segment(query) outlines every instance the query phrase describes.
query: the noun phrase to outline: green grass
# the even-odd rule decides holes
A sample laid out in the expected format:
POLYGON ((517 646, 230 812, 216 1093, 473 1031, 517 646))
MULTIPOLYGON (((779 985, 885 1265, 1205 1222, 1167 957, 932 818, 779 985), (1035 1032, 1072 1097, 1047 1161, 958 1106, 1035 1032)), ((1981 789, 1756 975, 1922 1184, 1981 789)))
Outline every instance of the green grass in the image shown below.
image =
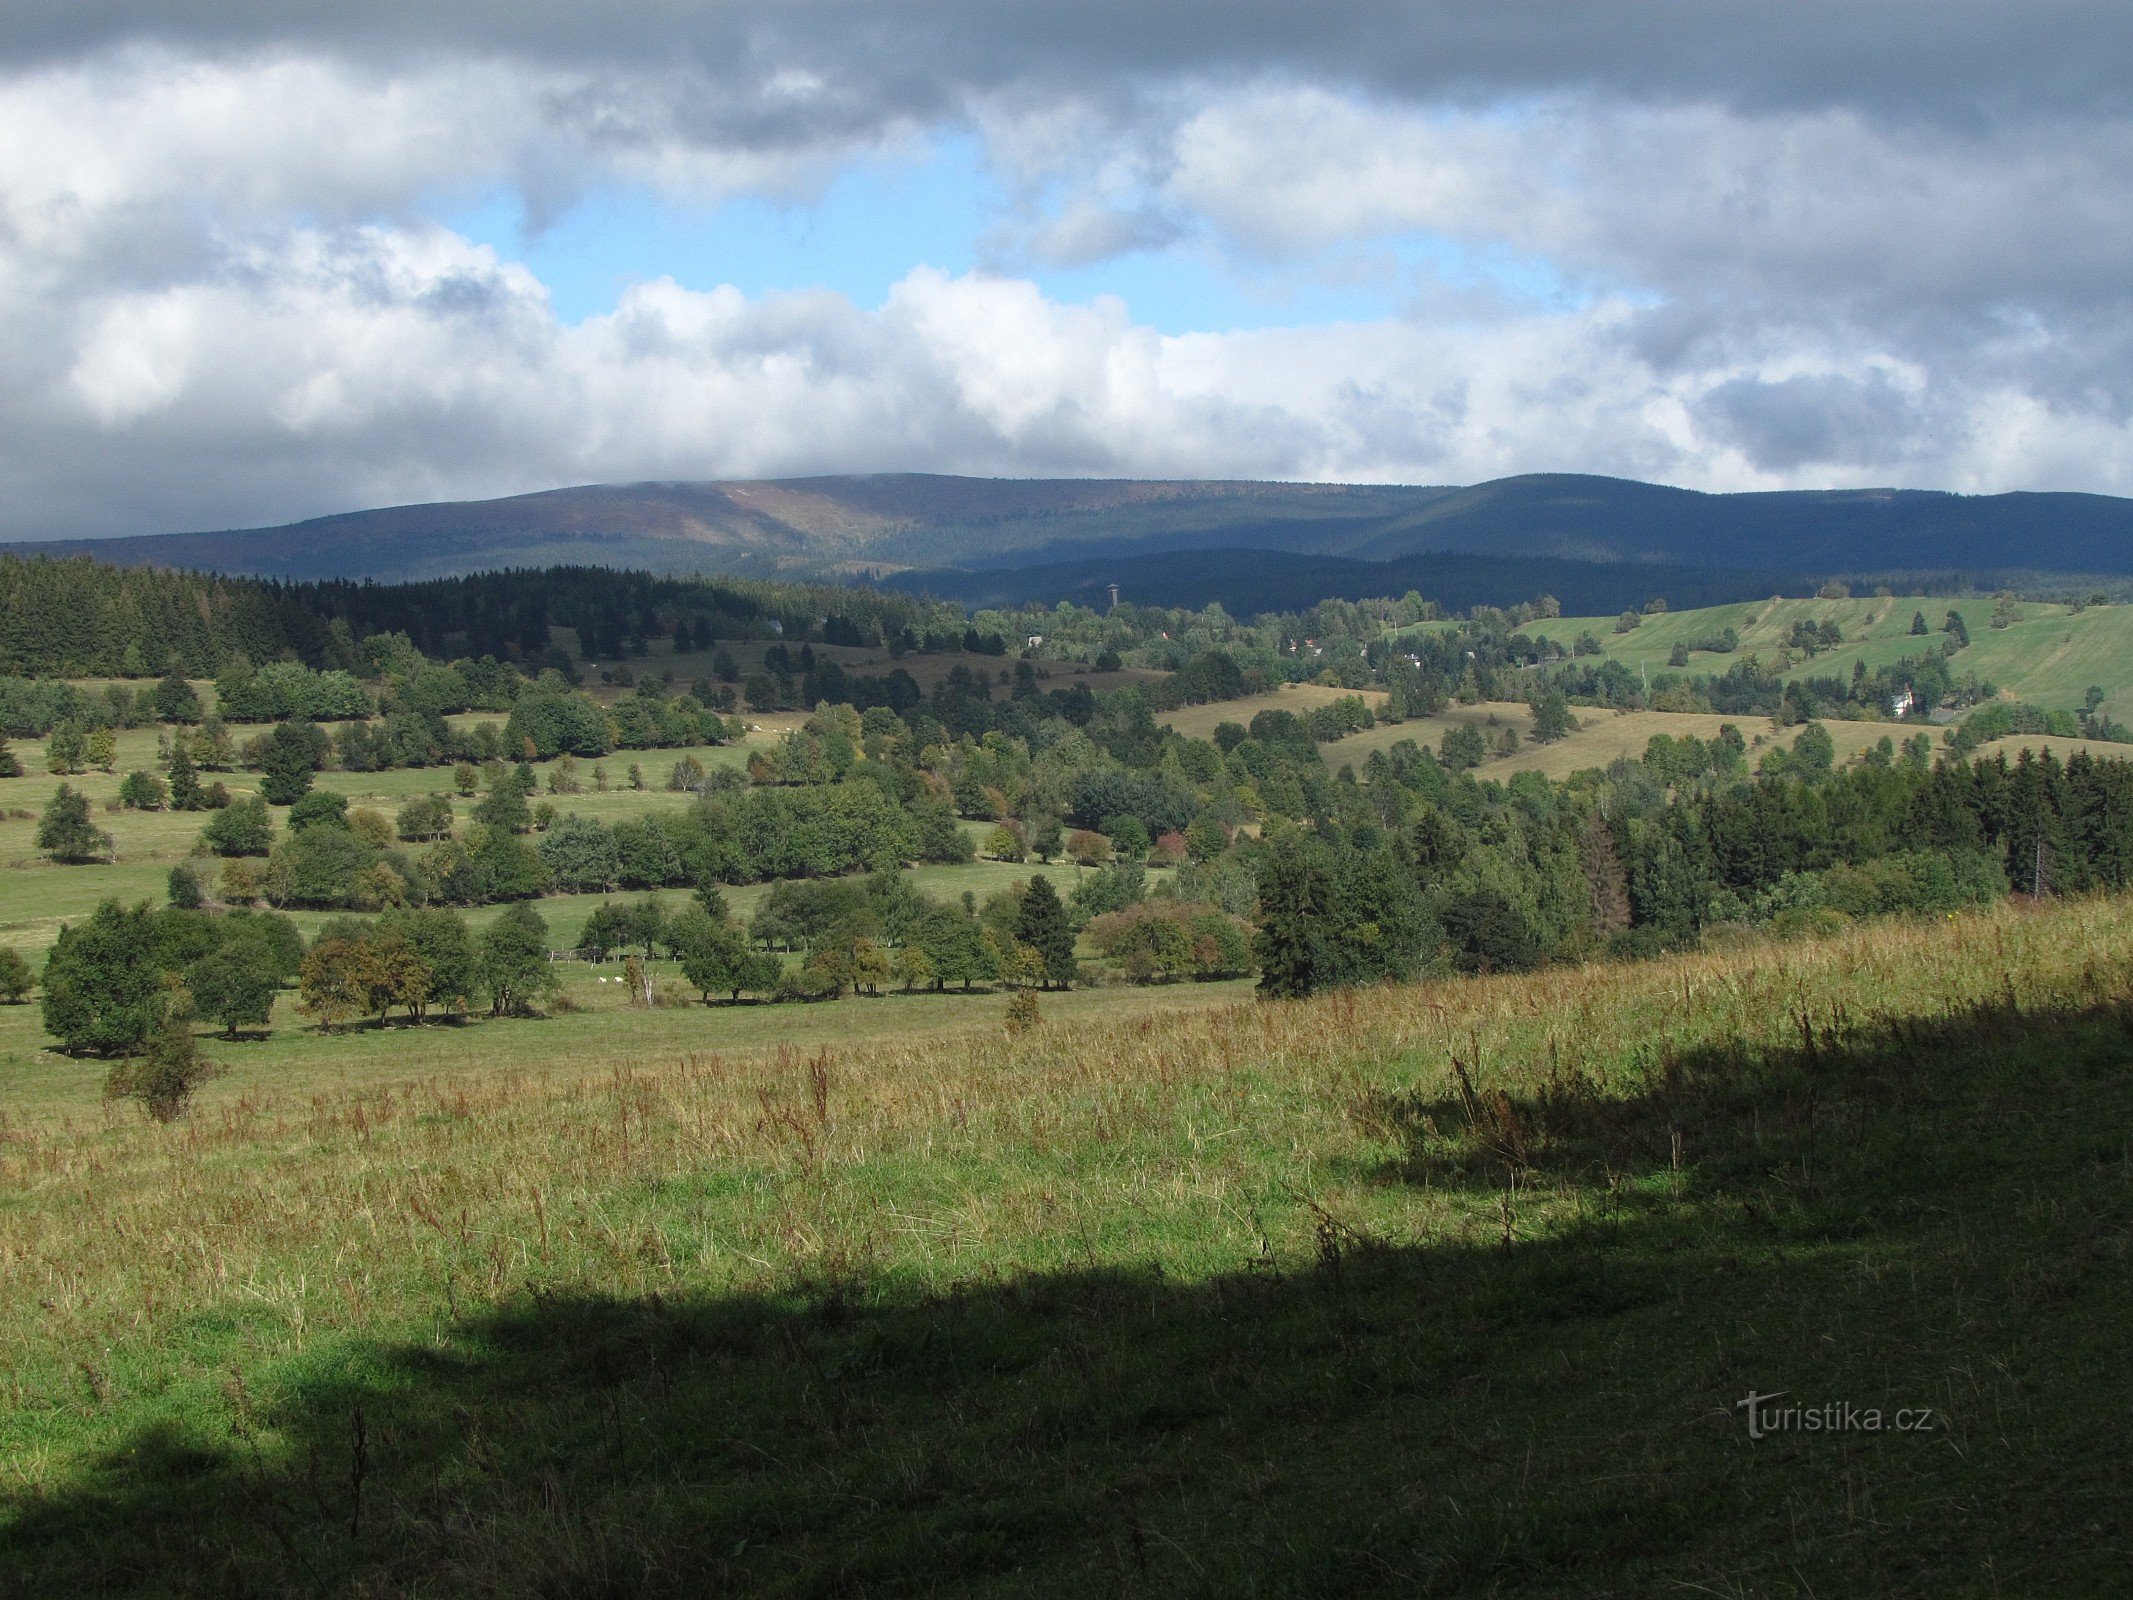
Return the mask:
POLYGON ((402 1082, 231 1086, 171 1129, 119 1114, 8 1121, 0 1171, 0 1584, 17 1593, 832 1594, 1968 1595, 2117 1593, 2130 1557, 2122 1482, 2133 1199, 2133 903, 2101 901, 1860 930, 1830 942, 1107 1021, 1049 998, 1038 1030, 742 1049, 556 1050, 548 1023, 475 1030, 488 1063, 402 1082), (1931 1412, 1925 1432, 1746 1435, 1738 1399, 1931 1412))
POLYGON ((1990 627, 1995 600, 1895 596, 1832 600, 1777 600, 1650 615, 1632 633, 1616 634, 1614 617, 1557 618, 1528 624, 1526 633, 1570 645, 1581 632, 1598 637, 1607 655, 1635 670, 1721 673, 1751 652, 1772 663, 1796 621, 1836 621, 1846 643, 1797 662, 1785 675, 1849 678, 1857 660, 1873 670, 1942 646, 1941 623, 1950 609, 1961 612, 1972 643, 1951 662, 1958 675, 1971 671, 2018 698, 2048 709, 2080 709, 2091 684, 2105 690, 2107 709, 2122 719, 2133 715, 2133 607, 2100 605, 2072 615, 2063 604, 2017 603, 2018 620, 1999 631, 1990 627), (1715 634, 1730 624, 1741 636, 1737 655, 1692 651, 1688 669, 1668 668, 1673 646, 1715 634), (1922 611, 1932 632, 1920 638, 1909 633, 1912 617, 1922 611))

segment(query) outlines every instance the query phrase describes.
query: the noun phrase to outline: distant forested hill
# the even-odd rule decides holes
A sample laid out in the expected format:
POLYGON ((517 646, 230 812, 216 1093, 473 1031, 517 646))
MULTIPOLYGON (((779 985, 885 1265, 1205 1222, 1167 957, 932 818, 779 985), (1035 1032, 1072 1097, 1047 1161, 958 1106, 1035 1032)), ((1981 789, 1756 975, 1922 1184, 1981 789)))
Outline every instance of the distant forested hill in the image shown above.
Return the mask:
POLYGON ((1449 611, 1466 611, 1477 605, 1508 607, 1543 594, 1554 596, 1570 614, 1613 613, 1663 596, 1673 608, 1698 607, 1813 591, 1815 579, 1800 572, 1694 567, 1668 563, 1604 562, 1444 553, 1375 561, 1246 549, 1126 551, 1107 557, 1019 567, 914 570, 885 579, 885 587, 961 603, 974 609, 1066 601, 1102 608, 1108 601, 1108 585, 1119 584, 1121 598, 1145 606, 1197 608, 1216 602, 1235 617, 1296 610, 1326 599, 1358 600, 1418 593, 1449 611))
MULTIPOLYGON (((2026 493, 1973 497, 1926 491, 1874 490, 1714 495, 1617 479, 1567 475, 1519 476, 1467 488, 1136 480, 986 480, 917 474, 743 482, 591 486, 502 499, 352 512, 278 528, 87 541, 35 547, 115 561, 299 579, 370 577, 393 581, 497 568, 568 564, 803 578, 1048 568, 1181 551, 1255 551, 1348 562, 1383 562, 1443 554, 1824 575, 2066 573, 2133 576, 2133 501, 2090 494, 2026 493)), ((1297 574, 1304 588, 1338 570, 1297 574)), ((1283 588, 1281 603, 1296 604, 1302 591, 1283 588)))

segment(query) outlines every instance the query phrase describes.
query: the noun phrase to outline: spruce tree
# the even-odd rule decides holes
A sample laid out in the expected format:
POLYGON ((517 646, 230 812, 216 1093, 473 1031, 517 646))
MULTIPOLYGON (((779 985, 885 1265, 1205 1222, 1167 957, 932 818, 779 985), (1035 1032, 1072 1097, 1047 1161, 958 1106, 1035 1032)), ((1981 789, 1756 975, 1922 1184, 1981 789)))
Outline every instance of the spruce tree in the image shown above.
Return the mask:
POLYGON ((314 736, 317 730, 292 722, 284 722, 277 725, 269 736, 262 762, 261 795, 272 805, 291 805, 310 790, 317 763, 314 736))
POLYGON ((1320 865, 1301 844, 1280 840, 1270 849, 1260 879, 1260 926, 1253 945, 1262 971, 1258 986, 1262 993, 1275 998, 1302 998, 1330 981, 1332 968, 1326 941, 1330 938, 1331 885, 1320 865))
POLYGON ((202 707, 198 695, 182 675, 173 671, 161 680, 149 696, 156 713, 163 721, 180 724, 192 724, 201 721, 202 707))
POLYGON ((204 795, 189 747, 189 740, 180 735, 173 740, 168 772, 169 802, 173 811, 196 811, 204 808, 204 795))
POLYGON ((1042 960, 1047 986, 1054 981, 1063 987, 1070 986, 1075 975, 1074 936, 1063 905, 1048 877, 1040 874, 1033 876, 1023 897, 1015 928, 1015 941, 1035 949, 1042 960))

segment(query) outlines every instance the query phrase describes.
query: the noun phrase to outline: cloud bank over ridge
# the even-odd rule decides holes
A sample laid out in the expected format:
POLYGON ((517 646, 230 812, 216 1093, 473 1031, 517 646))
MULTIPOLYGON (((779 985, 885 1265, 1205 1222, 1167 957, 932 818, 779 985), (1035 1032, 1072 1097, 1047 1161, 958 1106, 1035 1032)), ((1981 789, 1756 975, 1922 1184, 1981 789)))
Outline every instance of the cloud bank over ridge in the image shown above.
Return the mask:
POLYGON ((2121 270, 2133 230, 2133 16, 2094 5, 1613 3, 1558 7, 1181 5, 740 4, 268 6, 224 0, 79 8, 26 0, 0 26, 0 537, 106 534, 270 522, 359 504, 503 493, 578 481, 890 470, 1464 482, 1519 471, 1584 469, 1719 489, 1872 483, 2133 492, 2133 308, 2121 270), (753 291, 673 277, 653 258, 605 313, 565 320, 534 270, 450 223, 471 197, 508 191, 537 226, 595 193, 626 190, 691 215, 746 197, 803 212, 839 178, 969 137, 984 154, 990 221, 967 270, 916 260, 877 302, 805 284, 753 291), (1154 261, 1266 285, 1375 284, 1384 309, 1367 316, 1160 331, 1135 313, 1127 265, 1154 261), (1061 272, 1095 293, 1050 291, 1061 272))

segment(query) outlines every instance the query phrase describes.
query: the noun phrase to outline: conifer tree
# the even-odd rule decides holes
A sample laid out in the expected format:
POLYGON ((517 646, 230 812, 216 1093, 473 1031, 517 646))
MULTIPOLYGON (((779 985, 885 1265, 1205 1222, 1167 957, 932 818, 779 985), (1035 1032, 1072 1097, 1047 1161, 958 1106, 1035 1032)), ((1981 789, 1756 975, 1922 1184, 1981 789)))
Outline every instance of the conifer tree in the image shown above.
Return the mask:
POLYGON ((204 797, 187 739, 181 735, 173 740, 168 770, 169 802, 173 811, 196 811, 204 808, 204 797))
POLYGON ((1258 990, 1275 998, 1302 998, 1331 980, 1333 965, 1327 945, 1332 905, 1331 883, 1324 871, 1303 845, 1278 841, 1269 852, 1260 883, 1260 926, 1253 945, 1261 970, 1258 990))
POLYGON ((1041 874, 1033 876, 1023 897, 1014 930, 1016 942, 1034 948, 1042 962, 1046 985, 1070 986, 1075 975, 1074 936, 1065 909, 1048 877, 1041 874))

